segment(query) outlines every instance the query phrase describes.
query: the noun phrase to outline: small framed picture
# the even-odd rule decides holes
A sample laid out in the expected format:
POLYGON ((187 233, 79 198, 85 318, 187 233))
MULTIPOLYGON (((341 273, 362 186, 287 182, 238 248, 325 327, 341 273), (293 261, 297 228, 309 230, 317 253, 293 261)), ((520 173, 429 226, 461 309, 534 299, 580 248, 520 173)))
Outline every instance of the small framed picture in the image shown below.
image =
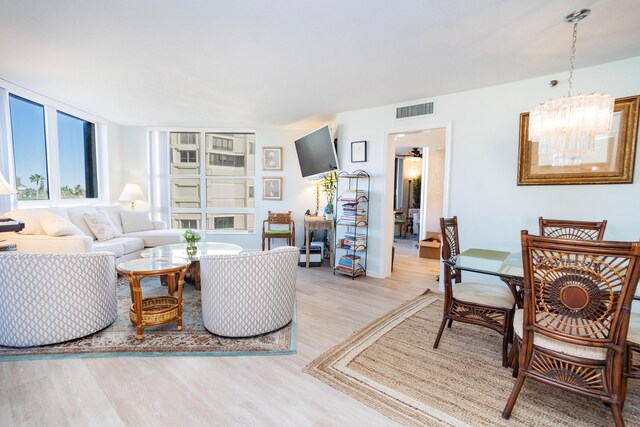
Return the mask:
POLYGON ((367 162, 367 141, 357 141, 355 142, 351 142, 351 163, 362 162, 367 162))
POLYGON ((263 165, 263 170, 282 170, 282 147, 263 147, 262 155, 263 165))
POLYGON ((263 177, 263 200, 282 200, 282 187, 283 177, 263 177))

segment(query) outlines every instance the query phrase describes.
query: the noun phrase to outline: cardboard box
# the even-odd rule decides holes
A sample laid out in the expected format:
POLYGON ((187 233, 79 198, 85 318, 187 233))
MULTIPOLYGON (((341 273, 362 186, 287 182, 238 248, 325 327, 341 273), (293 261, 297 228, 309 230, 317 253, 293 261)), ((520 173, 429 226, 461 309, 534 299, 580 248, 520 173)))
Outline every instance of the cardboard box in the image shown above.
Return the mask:
POLYGON ((427 238, 419 242, 419 257, 424 258, 436 259, 440 259, 441 251, 441 234, 436 232, 427 232, 427 238))

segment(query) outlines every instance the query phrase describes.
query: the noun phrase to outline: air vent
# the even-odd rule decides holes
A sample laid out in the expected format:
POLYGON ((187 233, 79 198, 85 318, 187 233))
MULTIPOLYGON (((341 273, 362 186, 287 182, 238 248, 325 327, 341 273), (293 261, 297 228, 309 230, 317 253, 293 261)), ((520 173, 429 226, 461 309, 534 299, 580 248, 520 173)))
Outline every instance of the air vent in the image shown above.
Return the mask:
POLYGON ((425 115, 429 115, 434 114, 434 104, 435 104, 432 100, 431 102, 420 104, 408 106, 401 107, 397 108, 396 113, 396 119, 406 118, 411 117, 425 115))

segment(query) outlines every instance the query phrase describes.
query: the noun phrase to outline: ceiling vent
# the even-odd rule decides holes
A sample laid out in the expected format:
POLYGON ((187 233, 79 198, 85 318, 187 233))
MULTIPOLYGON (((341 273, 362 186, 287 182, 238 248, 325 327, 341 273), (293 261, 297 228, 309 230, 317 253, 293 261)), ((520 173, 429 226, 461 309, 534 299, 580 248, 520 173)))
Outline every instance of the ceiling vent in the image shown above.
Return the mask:
POLYGON ((400 107, 396 109, 396 119, 399 119, 412 117, 426 115, 434 115, 435 103, 436 102, 432 101, 426 103, 408 106, 400 107))

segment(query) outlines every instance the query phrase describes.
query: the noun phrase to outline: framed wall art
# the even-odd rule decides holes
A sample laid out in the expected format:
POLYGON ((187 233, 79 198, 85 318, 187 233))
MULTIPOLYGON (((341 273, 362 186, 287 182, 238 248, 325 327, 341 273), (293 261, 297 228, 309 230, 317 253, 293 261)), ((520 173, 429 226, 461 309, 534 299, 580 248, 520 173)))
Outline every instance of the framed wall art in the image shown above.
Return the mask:
POLYGON ((356 141, 351 143, 351 163, 362 162, 367 162, 367 141, 356 141))
POLYGON ((263 200, 282 200, 282 189, 283 177, 263 177, 263 200))
POLYGON ((282 171, 282 147, 263 147, 262 152, 262 156, 263 170, 275 170, 282 171))
POLYGON ((518 185, 564 185, 587 184, 620 184, 633 182, 635 155, 638 133, 638 124, 640 96, 620 98, 615 100, 613 120, 611 132, 607 135, 601 135, 594 138, 594 150, 580 160, 579 164, 558 166, 553 164, 551 159, 539 152, 539 144, 528 140, 529 112, 521 113, 520 121, 518 176, 518 185))

